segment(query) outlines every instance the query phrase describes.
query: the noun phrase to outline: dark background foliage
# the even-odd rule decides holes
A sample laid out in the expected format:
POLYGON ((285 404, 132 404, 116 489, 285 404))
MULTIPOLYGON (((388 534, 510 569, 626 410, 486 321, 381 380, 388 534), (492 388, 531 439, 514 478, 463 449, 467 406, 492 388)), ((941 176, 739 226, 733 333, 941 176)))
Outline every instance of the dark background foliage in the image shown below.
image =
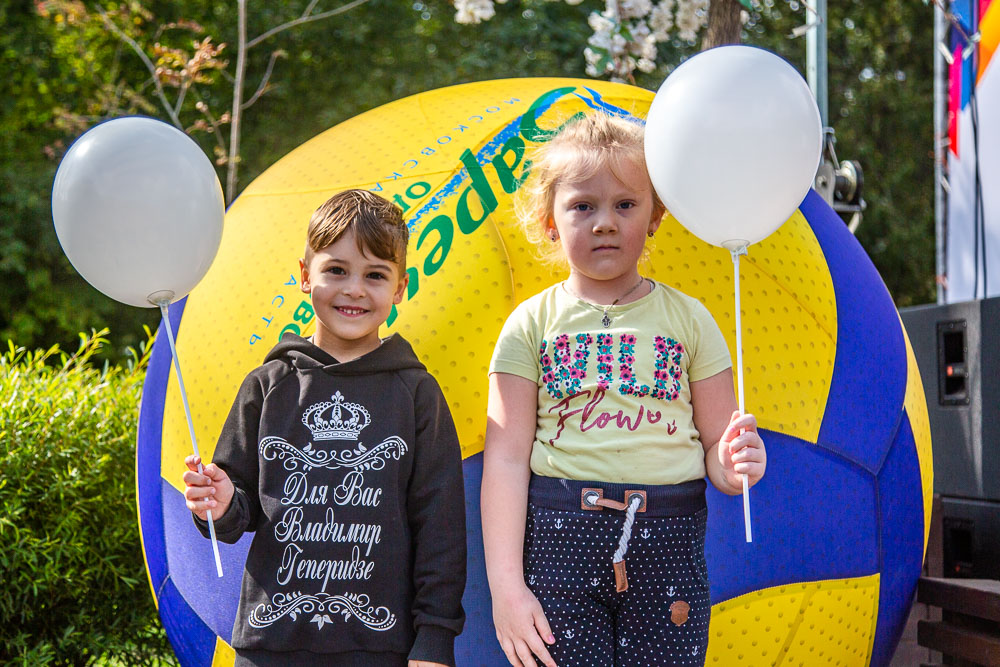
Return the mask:
MULTIPOLYGON (((107 111, 108 88, 137 92, 143 99, 119 98, 118 113, 143 113, 167 119, 151 94, 147 74, 138 58, 108 31, 40 15, 39 8, 51 3, 11 0, 0 7, 0 92, 0 341, 10 338, 27 347, 71 344, 79 331, 109 325, 117 348, 104 351, 117 359, 124 348, 143 339, 142 324, 155 324, 158 313, 119 305, 87 286, 61 254, 51 221, 49 195, 59 156, 84 127, 65 121, 66 110, 95 122, 107 111)), ((443 86, 484 79, 521 76, 584 76, 582 50, 589 35, 586 14, 603 6, 593 0, 572 7, 564 3, 527 0, 497 6, 497 17, 479 26, 455 25, 452 5, 441 0, 372 0, 342 15, 288 29, 252 51, 246 89, 254 91, 272 49, 282 49, 286 55, 277 61, 270 90, 245 114, 238 190, 292 148, 343 120, 400 97, 443 86)), ((839 158, 860 160, 865 172, 865 196, 869 206, 858 234, 900 307, 934 300, 932 81, 932 10, 928 5, 900 0, 872 3, 846 0, 829 5, 830 122, 836 131, 839 158)), ((157 26, 182 19, 196 20, 215 43, 235 41, 236 3, 145 2, 100 3, 107 8, 125 6, 143 19, 137 30, 149 42, 157 26)), ((790 39, 789 32, 804 21, 804 8, 795 0, 761 1, 744 33, 744 42, 772 48, 804 71, 805 39, 790 39)), ((254 35, 300 14, 306 2, 249 2, 249 35, 254 35)), ((674 65, 697 50, 697 44, 676 43, 662 46, 659 70, 639 77, 637 84, 654 90, 674 65)), ((202 86, 205 101, 220 113, 229 107, 233 88, 225 76, 216 76, 214 84, 202 86)), ((164 33, 161 41, 189 44, 192 35, 177 30, 164 33)), ((210 155, 213 143, 204 133, 197 135, 210 155)), ((233 64, 235 54, 231 46, 220 56, 233 64)), ((92 12, 95 2, 73 4, 92 12)))

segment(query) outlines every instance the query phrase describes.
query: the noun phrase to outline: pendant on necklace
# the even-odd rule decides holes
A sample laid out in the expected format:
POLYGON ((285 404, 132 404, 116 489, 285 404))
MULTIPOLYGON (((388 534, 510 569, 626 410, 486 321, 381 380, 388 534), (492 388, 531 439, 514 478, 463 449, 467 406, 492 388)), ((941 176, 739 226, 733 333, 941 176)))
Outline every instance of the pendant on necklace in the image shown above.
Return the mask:
POLYGON ((611 319, 608 314, 606 308, 603 312, 603 317, 601 321, 604 327, 605 328, 609 328, 611 324, 611 319))

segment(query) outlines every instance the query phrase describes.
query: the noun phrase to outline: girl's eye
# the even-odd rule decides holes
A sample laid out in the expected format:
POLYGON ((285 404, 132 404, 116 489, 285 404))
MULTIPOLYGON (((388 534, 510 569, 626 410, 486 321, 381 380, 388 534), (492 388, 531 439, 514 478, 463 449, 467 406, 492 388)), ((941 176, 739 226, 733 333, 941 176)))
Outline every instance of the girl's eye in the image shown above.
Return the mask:
POLYGON ((340 275, 345 273, 344 269, 339 266, 332 266, 327 268, 327 272, 331 273, 335 275, 340 275))
POLYGON ((620 208, 630 209, 636 206, 635 202, 628 201, 624 201, 619 204, 620 208))
POLYGON ((372 272, 368 274, 368 279, 379 280, 383 280, 387 278, 383 273, 377 272, 372 272))
POLYGON ((572 209, 578 211, 587 211, 591 209, 590 205, 585 203, 578 203, 573 205, 572 209))

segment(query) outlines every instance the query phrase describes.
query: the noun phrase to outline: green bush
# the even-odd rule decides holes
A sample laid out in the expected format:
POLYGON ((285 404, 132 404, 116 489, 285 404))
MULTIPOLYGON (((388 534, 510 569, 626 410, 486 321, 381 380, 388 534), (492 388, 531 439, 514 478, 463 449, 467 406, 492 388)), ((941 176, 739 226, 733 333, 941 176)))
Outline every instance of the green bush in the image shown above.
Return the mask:
POLYGON ((31 352, 10 344, 0 359, 0 664, 41 665, 73 665, 160 664, 174 661, 155 610, 144 568, 137 522, 134 465, 139 400, 149 346, 133 353, 125 366, 97 366, 93 358, 107 342, 106 330, 82 336, 78 352, 69 356, 57 347, 31 352))

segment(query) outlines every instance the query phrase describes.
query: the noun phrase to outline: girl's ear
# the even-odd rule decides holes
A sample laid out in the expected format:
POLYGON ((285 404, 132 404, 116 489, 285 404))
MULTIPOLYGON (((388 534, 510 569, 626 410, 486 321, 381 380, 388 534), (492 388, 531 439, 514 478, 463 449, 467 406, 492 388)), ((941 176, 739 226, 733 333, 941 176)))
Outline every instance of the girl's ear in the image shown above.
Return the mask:
POLYGON ((648 231, 650 235, 654 233, 662 223, 662 221, 667 212, 665 205, 661 203, 658 199, 654 199, 651 215, 650 225, 648 231))
POLYGON ((667 214, 666 206, 656 197, 653 202, 653 208, 651 217, 651 221, 655 222, 658 226, 662 221, 663 217, 667 214))
POLYGON ((554 220, 550 215, 545 223, 545 229, 544 234, 547 239, 554 243, 559 237, 557 229, 555 225, 554 220))

